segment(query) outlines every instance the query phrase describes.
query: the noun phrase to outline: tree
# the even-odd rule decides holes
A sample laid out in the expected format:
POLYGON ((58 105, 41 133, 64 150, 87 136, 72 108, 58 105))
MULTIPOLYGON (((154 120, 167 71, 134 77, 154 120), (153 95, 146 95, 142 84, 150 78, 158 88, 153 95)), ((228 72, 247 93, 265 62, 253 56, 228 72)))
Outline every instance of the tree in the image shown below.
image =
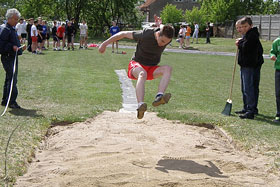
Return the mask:
POLYGON ((208 15, 205 15, 203 11, 201 9, 199 10, 196 6, 195 8, 194 6, 192 10, 186 10, 185 14, 185 18, 186 22, 193 24, 194 23, 198 23, 200 25, 205 24, 207 19, 208 15))
POLYGON ((164 8, 160 15, 161 19, 162 17, 163 24, 170 23, 174 25, 176 23, 183 21, 183 11, 179 9, 177 9, 175 5, 167 4, 164 8))

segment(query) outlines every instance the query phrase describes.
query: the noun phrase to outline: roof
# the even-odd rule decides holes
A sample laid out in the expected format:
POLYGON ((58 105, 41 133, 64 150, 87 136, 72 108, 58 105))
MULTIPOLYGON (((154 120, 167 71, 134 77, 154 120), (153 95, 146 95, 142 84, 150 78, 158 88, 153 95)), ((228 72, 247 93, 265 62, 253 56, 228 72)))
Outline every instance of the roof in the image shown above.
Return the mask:
POLYGON ((157 0, 146 0, 144 4, 140 5, 140 9, 147 8, 153 3, 157 0))

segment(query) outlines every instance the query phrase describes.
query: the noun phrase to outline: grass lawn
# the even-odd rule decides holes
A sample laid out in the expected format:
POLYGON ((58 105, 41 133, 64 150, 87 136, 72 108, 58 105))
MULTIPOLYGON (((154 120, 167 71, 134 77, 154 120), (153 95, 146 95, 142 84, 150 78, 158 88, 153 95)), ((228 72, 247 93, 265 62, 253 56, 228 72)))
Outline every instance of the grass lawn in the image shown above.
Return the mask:
MULTIPOLYGON (((116 69, 127 69, 127 65, 134 51, 127 49, 127 55, 111 54, 109 48, 105 55, 100 55, 95 47, 88 50, 65 51, 57 52, 49 50, 42 55, 32 55, 26 52, 20 58, 18 82, 19 95, 18 102, 25 109, 20 111, 10 110, 0 119, 0 179, 3 179, 5 146, 9 135, 16 126, 20 125, 12 138, 8 152, 8 173, 10 181, 14 181, 16 176, 21 175, 25 172, 26 166, 39 142, 45 135, 48 127, 53 123, 63 122, 70 123, 78 121, 83 121, 88 118, 93 117, 105 110, 118 111, 121 107, 122 98, 119 80, 114 71, 116 69)), ((279 170, 280 164, 280 125, 271 123, 276 111, 274 91, 274 74, 273 63, 267 60, 263 66, 261 76, 259 106, 260 115, 254 120, 241 120, 235 115, 227 117, 220 114, 225 105, 228 94, 234 57, 170 53, 164 52, 161 64, 170 64, 173 68, 173 75, 167 91, 172 93, 172 98, 168 105, 157 108, 150 107, 157 90, 158 80, 147 82, 145 99, 148 104, 148 111, 157 111, 160 117, 172 120, 179 120, 185 124, 211 123, 219 126, 226 130, 239 144, 244 149, 253 149, 267 155, 273 156, 275 161, 272 165, 274 169, 279 170)), ((242 105, 240 86, 239 70, 237 70, 233 93, 233 111, 241 109, 242 105)), ((4 71, 1 67, 0 74, 0 83, 3 84, 4 78, 4 71)), ((5 107, 0 107, 1 112, 5 107)))
MULTIPOLYGON (((211 44, 205 44, 206 39, 204 38, 199 38, 198 43, 197 45, 195 42, 190 46, 195 50, 204 51, 212 51, 217 52, 215 51, 226 52, 236 52, 235 41, 235 39, 227 38, 221 38, 215 37, 217 38, 210 38, 211 42, 211 44)), ((272 45, 272 41, 262 40, 261 39, 262 46, 263 44, 264 54, 269 54, 272 45)), ((123 40, 119 41, 120 46, 121 45, 131 45, 136 46, 135 42, 132 40, 123 40)), ((175 41, 177 40, 175 39, 174 38, 172 42, 171 43, 171 47, 169 44, 168 48, 178 49, 179 47, 179 43, 175 41)), ((103 38, 98 38, 93 40, 91 39, 88 41, 91 43, 103 43, 101 42, 105 39, 103 38)), ((192 41, 192 38, 189 40, 192 41)))

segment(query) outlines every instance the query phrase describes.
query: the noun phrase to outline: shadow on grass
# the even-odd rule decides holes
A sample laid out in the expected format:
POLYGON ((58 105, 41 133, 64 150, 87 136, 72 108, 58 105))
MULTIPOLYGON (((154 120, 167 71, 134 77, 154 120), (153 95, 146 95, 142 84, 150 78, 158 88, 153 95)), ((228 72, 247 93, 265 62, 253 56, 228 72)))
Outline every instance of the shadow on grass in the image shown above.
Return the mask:
POLYGON ((27 109, 22 108, 20 109, 13 109, 10 111, 8 112, 10 113, 17 116, 27 116, 36 118, 43 117, 44 117, 43 115, 39 114, 37 114, 37 110, 27 109))
POLYGON ((202 165, 191 160, 185 160, 167 159, 161 159, 163 160, 159 160, 157 164, 159 166, 154 169, 156 169, 163 172, 168 173, 168 170, 174 170, 181 171, 193 174, 202 173, 204 173, 209 176, 213 177, 224 178, 228 178, 228 176, 226 176, 222 175, 222 173, 219 169, 219 168, 214 165, 211 161, 207 161, 210 166, 210 167, 206 165, 202 165))
POLYGON ((259 114, 255 116, 255 120, 260 121, 271 124, 271 125, 278 126, 280 127, 280 124, 273 121, 274 117, 275 116, 268 116, 261 114, 259 114))

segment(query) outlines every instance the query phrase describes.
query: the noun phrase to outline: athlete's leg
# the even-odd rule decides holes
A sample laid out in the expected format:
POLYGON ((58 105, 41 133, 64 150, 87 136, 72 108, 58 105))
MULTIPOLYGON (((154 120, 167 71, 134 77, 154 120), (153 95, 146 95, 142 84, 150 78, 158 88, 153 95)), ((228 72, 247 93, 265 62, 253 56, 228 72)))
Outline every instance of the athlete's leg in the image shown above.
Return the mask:
POLYGON ((147 72, 141 67, 137 67, 131 70, 132 71, 132 75, 137 79, 136 88, 136 95, 138 103, 144 102, 145 88, 145 83, 147 79, 147 72))
POLYGON ((166 65, 158 67, 154 72, 153 75, 154 78, 158 78, 158 77, 162 76, 158 89, 158 92, 160 92, 164 93, 168 86, 170 79, 172 71, 172 67, 171 67, 167 65, 166 65))

